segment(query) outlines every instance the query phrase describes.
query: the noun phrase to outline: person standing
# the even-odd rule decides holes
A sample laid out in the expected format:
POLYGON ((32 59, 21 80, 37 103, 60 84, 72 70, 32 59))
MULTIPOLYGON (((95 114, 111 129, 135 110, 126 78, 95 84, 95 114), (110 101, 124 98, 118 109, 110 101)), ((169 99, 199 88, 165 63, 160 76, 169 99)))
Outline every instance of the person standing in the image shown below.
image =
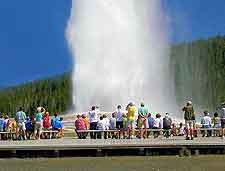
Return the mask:
MULTIPOLYGON (((116 118, 115 113, 112 113, 112 117, 110 119, 110 128, 109 126, 110 130, 116 130, 116 118)), ((116 138, 116 132, 111 132, 110 135, 111 133, 111 138, 116 138)))
POLYGON ((140 108, 138 110, 138 118, 139 116, 138 122, 139 122, 138 126, 140 129, 140 138, 143 138, 141 137, 146 138, 147 136, 147 122, 148 112, 148 108, 146 107, 145 106, 143 102, 140 104, 140 108), (143 128, 144 126, 144 130, 143 132, 143 128))
POLYGON ((103 116, 100 116, 100 118, 98 122, 97 123, 97 127, 96 127, 98 131, 97 135, 97 139, 102 139, 102 132, 103 134, 106 129, 106 123, 103 119, 103 116))
POLYGON ((193 134, 193 132, 195 117, 194 109, 191 101, 188 101, 186 105, 186 106, 183 107, 182 111, 184 112, 184 116, 186 131, 186 140, 189 140, 191 138, 192 141, 194 137, 193 134))
POLYGON ((107 139, 109 136, 110 135, 109 132, 107 132, 109 129, 110 125, 110 121, 106 114, 103 115, 103 120, 105 123, 104 124, 105 126, 104 139, 107 139))
POLYGON ((168 113, 166 113, 165 117, 163 119, 163 128, 165 135, 166 138, 169 138, 171 134, 172 119, 170 118, 168 113))
POLYGON ((136 109, 135 104, 131 102, 131 103, 128 104, 127 108, 127 112, 128 126, 129 138, 134 138, 135 128, 135 117, 136 109))
POLYGON ((213 135, 215 136, 219 136, 220 135, 221 123, 221 118, 220 118, 218 113, 216 112, 215 112, 213 117, 212 120, 212 124, 214 129, 217 129, 212 132, 214 132, 213 135))
MULTIPOLYGON (((90 125, 90 130, 97 130, 98 116, 98 112, 96 112, 96 107, 94 106, 92 106, 91 111, 90 110, 88 114, 90 125)), ((96 132, 90 132, 90 138, 92 139, 96 139, 96 134, 97 136, 96 132)))
POLYGON ((222 103, 220 108, 221 118, 220 116, 221 120, 221 124, 222 132, 221 130, 222 134, 222 138, 224 138, 225 122, 225 102, 223 103, 222 103))
MULTIPOLYGON (((43 128, 45 131, 49 131, 51 126, 50 121, 50 117, 49 112, 45 112, 45 114, 43 114, 43 128)), ((46 133, 42 136, 45 138, 50 138, 51 134, 50 136, 50 133, 46 133)))
POLYGON ((39 140, 41 135, 42 129, 42 108, 37 108, 37 112, 35 114, 35 129, 34 134, 35 138, 39 140))
POLYGON ((116 120, 116 127, 118 131, 118 137, 120 140, 121 136, 121 135, 123 131, 123 116, 124 112, 122 112, 122 106, 120 105, 117 106, 117 111, 115 112, 116 120))
POLYGON ((23 113, 23 109, 24 108, 20 107, 18 112, 17 112, 15 116, 16 126, 16 137, 18 140, 21 131, 22 131, 22 135, 23 139, 26 139, 26 131, 25 133, 26 129, 25 127, 26 115, 24 111, 23 113))

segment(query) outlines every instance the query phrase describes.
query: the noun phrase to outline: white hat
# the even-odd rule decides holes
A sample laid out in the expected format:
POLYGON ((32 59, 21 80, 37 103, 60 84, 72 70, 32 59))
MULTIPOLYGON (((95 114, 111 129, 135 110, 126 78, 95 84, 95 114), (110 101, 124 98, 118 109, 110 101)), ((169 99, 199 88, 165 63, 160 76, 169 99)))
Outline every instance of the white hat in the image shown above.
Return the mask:
POLYGON ((39 112, 43 111, 42 110, 42 107, 38 107, 37 110, 39 112))
POLYGON ((186 103, 191 105, 192 103, 193 102, 189 101, 186 103))

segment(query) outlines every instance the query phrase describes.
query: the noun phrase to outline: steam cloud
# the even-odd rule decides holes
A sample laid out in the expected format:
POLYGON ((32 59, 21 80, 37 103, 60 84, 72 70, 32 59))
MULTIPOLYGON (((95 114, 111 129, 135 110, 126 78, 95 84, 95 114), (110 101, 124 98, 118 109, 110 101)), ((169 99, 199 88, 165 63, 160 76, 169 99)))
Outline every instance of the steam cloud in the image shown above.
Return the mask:
POLYGON ((165 13, 161 10, 161 0, 73 0, 72 5, 71 14, 66 32, 67 39, 71 48, 74 58, 73 87, 73 99, 75 110, 79 112, 88 110, 91 105, 99 105, 103 111, 113 111, 118 104, 124 105, 131 101, 137 104, 143 101, 149 107, 151 112, 172 112, 176 111, 173 80, 169 70, 169 53, 167 24, 165 20, 165 13))

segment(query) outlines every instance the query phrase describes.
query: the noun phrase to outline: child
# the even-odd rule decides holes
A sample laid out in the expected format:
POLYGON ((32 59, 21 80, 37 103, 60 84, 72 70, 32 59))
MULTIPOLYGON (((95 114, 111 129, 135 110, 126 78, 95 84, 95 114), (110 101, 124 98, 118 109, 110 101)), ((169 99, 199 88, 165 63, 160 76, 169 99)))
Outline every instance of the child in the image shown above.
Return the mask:
POLYGON ((180 136, 184 136, 185 134, 185 129, 182 122, 181 124, 180 122, 179 127, 179 134, 178 135, 180 136))
POLYGON ((63 138, 64 136, 64 130, 63 117, 60 117, 60 121, 59 119, 60 123, 59 133, 58 134, 59 138, 63 138))
MULTIPOLYGON (((109 126, 110 130, 116 130, 116 118, 115 113, 112 113, 112 116, 110 120, 110 128, 109 126)), ((115 132, 111 132, 111 134, 112 138, 116 138, 116 136, 115 132)))
MULTIPOLYGON (((161 115, 160 114, 156 114, 156 119, 154 121, 153 125, 153 129, 161 129, 162 125, 161 126, 162 122, 161 119, 161 115)), ((156 130, 158 131, 154 131, 154 138, 156 138, 160 135, 160 131, 156 130)))
MULTIPOLYGON (((221 121, 220 117, 219 117, 217 112, 213 114, 215 115, 214 116, 212 120, 213 128, 220 129, 221 129, 221 121)), ((214 132, 214 136, 219 136, 220 134, 220 130, 215 130, 214 132)))
POLYGON ((203 130, 202 135, 202 137, 206 137, 205 136, 209 137, 211 134, 211 129, 210 131, 212 121, 209 115, 208 111, 204 111, 204 116, 201 120, 202 128, 206 129, 208 130, 203 130))
POLYGON ((103 121, 106 122, 104 124, 105 126, 104 139, 107 139, 108 135, 108 132, 105 131, 109 130, 110 125, 110 121, 104 113, 103 117, 103 121))
POLYGON ((99 121, 97 123, 97 128, 99 131, 97 134, 97 138, 100 139, 102 138, 102 131, 103 133, 106 129, 105 121, 103 120, 103 116, 101 116, 99 121))
POLYGON ((177 128, 175 123, 172 124, 171 135, 173 136, 177 136, 177 128))

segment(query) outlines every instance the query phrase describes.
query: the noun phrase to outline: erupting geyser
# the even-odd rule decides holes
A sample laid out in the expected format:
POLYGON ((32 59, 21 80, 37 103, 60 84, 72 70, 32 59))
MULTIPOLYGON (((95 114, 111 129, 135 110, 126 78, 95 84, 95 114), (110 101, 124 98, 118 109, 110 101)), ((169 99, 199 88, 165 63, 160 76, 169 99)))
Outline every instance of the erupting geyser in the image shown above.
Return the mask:
POLYGON ((71 15, 66 32, 66 35, 72 51, 74 58, 73 89, 73 94, 74 106, 76 111, 87 111, 91 105, 99 105, 101 110, 108 111, 114 110, 116 105, 120 104, 124 105, 131 101, 139 104, 142 100, 153 112, 172 112, 176 110, 173 82, 169 69, 169 48, 167 38, 167 24, 165 20, 165 13, 161 10, 161 0, 73 0, 72 3, 71 15))

